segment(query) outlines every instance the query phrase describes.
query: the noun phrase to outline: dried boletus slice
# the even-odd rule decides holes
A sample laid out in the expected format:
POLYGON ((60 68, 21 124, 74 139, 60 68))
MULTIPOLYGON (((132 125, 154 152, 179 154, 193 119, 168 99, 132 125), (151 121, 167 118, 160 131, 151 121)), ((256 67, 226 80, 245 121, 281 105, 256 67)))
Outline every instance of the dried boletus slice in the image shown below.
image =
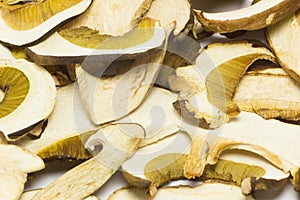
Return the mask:
POLYGON ((217 128, 225 122, 229 120, 230 117, 237 115, 240 111, 237 105, 232 100, 235 91, 240 79, 250 65, 257 60, 262 59, 269 60, 275 63, 275 57, 270 51, 257 42, 239 41, 241 42, 221 43, 214 43, 209 45, 202 50, 196 61, 195 65, 177 68, 176 71, 176 76, 169 79, 169 84, 172 89, 180 92, 178 101, 173 104, 180 113, 182 117, 199 126, 205 128, 217 128))
POLYGON ((31 173, 42 169, 45 167, 42 159, 14 145, 10 145, 0 144, 1 161, 0 178, 1 178, 0 197, 2 199, 19 199, 23 191, 25 182, 27 181, 27 173, 31 173))
POLYGON ((169 29, 169 30, 173 29, 172 24, 175 23, 174 32, 175 35, 177 35, 181 32, 185 30, 185 29, 189 23, 192 15, 191 14, 191 6, 189 1, 187 0, 179 0, 175 2, 171 0, 154 0, 150 8, 146 15, 146 17, 152 18, 158 20, 163 28, 169 29), (166 9, 161 9, 163 8, 168 8, 166 9))
POLYGON ((209 13, 202 11, 198 10, 194 10, 197 17, 206 30, 211 32, 220 33, 228 33, 237 31, 242 30, 256 30, 264 28, 276 23, 282 19, 290 13, 295 11, 300 8, 300 4, 298 0, 275 0, 271 2, 267 0, 260 0, 260 1, 248 7, 233 11, 222 12, 216 13, 209 13))
POLYGON ((250 112, 254 112, 266 119, 277 118, 292 121, 296 121, 300 120, 300 85, 290 76, 281 68, 267 67, 255 69, 249 71, 242 77, 240 82, 237 88, 233 99, 240 109, 246 111, 250 112))
POLYGON ((277 23, 272 26, 268 27, 266 33, 267 40, 271 48, 274 52, 280 64, 284 69, 287 72, 296 80, 300 83, 300 61, 298 52, 300 40, 298 36, 300 32, 300 12, 299 10, 295 12, 290 14, 284 19, 277 23))
MULTIPOLYGON (((160 28, 159 22, 148 18, 142 20, 136 27, 123 35, 119 36, 104 35, 96 30, 84 27, 73 29, 63 29, 55 33, 50 37, 44 41, 34 46, 29 47, 26 49, 29 56, 35 63, 46 65, 65 64, 72 64, 90 61, 99 62, 111 63, 112 61, 119 60, 130 59, 135 58, 142 54, 144 54, 151 49, 156 48, 160 48, 164 43, 166 37, 166 33, 164 29, 160 28)), ((99 10, 96 11, 100 14, 99 10)))
POLYGON ((184 154, 188 152, 190 146, 191 140, 188 135, 182 132, 179 132, 175 134, 153 144, 144 147, 137 150, 135 154, 122 165, 122 171, 123 175, 127 182, 136 187, 145 188, 149 188, 151 196, 154 196, 159 186, 170 181, 184 178, 183 171, 183 166, 185 162, 185 158, 184 154))
POLYGON ((9 48, 6 47, 1 44, 0 45, 0 59, 14 59, 14 57, 10 51, 9 48))
POLYGON ((67 199, 80 200, 90 195, 98 189, 114 174, 124 161, 130 157, 135 151, 140 140, 144 135, 144 129, 140 126, 136 124, 109 124, 102 127, 93 135, 89 138, 85 145, 95 156, 89 160, 79 165, 67 172, 41 191, 36 194, 31 200, 43 199, 46 200, 51 200, 55 198, 60 199, 67 199))
POLYGON ((143 101, 146 97, 149 91, 153 85, 158 74, 166 51, 149 52, 149 54, 141 56, 133 61, 133 62, 127 71, 118 75, 111 77, 106 77, 101 74, 97 77, 87 72, 83 66, 77 70, 78 83, 82 101, 92 121, 96 124, 102 124, 116 120, 127 115, 137 108, 143 101))
MULTIPOLYGON (((162 200, 169 199, 180 200, 184 200, 188 198, 191 199, 219 199, 230 200, 234 199, 247 200, 254 200, 253 196, 245 196, 240 192, 240 188, 238 186, 220 183, 206 182, 194 187, 188 186, 167 187, 159 189, 157 195, 152 200, 162 200)), ((147 199, 147 190, 138 188, 130 187, 122 188, 114 192, 107 200, 120 200, 125 199, 138 200, 142 200, 147 199)))
MULTIPOLYGON (((194 139, 191 148, 189 162, 197 168, 193 169, 198 172, 198 166, 204 164, 197 161, 204 161, 205 163, 212 164, 216 163, 220 155, 224 150, 231 149, 240 149, 249 151, 260 155, 277 167, 285 172, 290 172, 293 177, 292 181, 296 190, 299 190, 299 183, 298 176, 300 163, 299 162, 300 158, 298 152, 299 140, 297 139, 299 134, 299 126, 297 125, 285 123, 274 119, 266 120, 259 116, 253 113, 242 112, 233 122, 225 124, 219 129, 221 136, 215 135, 213 136, 206 130, 198 128, 198 130, 186 130, 191 134, 195 134, 194 136, 197 140, 194 139), (210 140, 206 140, 210 134, 210 140)), ((200 172, 199 177, 202 172, 200 172)))
POLYGON ((14 6, 2 7, 0 11, 0 27, 1 31, 0 36, 0 41, 10 44, 20 46, 32 43, 38 40, 61 23, 66 20, 78 15, 84 12, 88 8, 92 1, 90 0, 78 0, 74 1, 70 0, 65 1, 63 0, 46 0, 39 3, 26 3, 21 6, 18 5, 14 6))
POLYGON ((16 140, 29 132, 35 128, 35 126, 44 121, 49 116, 53 109, 56 95, 56 90, 54 82, 49 73, 43 68, 24 60, 0 60, 0 131, 6 136, 7 140, 16 140))
POLYGON ((50 159, 87 159, 91 157, 91 155, 84 147, 85 138, 94 133, 97 128, 89 119, 87 114, 85 111, 81 101, 78 86, 75 84, 71 84, 57 89, 57 96, 55 105, 53 111, 49 117, 43 134, 38 139, 34 139, 27 137, 18 140, 16 144, 33 153, 38 155, 42 158, 47 160, 50 159))

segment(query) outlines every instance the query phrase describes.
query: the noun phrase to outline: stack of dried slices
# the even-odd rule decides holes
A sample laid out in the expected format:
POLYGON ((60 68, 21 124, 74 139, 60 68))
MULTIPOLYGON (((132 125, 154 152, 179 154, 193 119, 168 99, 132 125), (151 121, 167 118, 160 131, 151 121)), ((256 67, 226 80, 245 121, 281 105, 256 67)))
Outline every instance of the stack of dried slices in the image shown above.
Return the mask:
POLYGON ((300 27, 300 0, 263 0, 250 2, 248 6, 231 11, 209 13, 200 6, 205 2, 184 0, 2 0, 0 5, 0 200, 90 200, 99 198, 94 195, 116 173, 122 175, 128 184, 109 195, 108 200, 183 199, 254 199, 257 191, 263 190, 269 192, 279 191, 290 181, 296 191, 300 192, 300 27), (36 181, 43 182, 43 173, 57 173, 68 162, 72 163, 72 168, 45 187, 30 190, 36 181), (265 40, 252 40, 251 34, 258 30, 265 33, 265 40), (179 179, 181 185, 174 186, 179 179))

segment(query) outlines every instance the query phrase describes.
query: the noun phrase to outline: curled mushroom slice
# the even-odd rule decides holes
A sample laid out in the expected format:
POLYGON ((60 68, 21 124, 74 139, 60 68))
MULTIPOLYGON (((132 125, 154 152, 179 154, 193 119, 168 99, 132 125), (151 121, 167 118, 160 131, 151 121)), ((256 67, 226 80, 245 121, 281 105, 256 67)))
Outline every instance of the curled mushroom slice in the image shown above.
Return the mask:
MULTIPOLYGON (((159 189, 157 195, 152 199, 155 200, 173 199, 176 200, 184 200, 188 198, 193 199, 221 199, 228 200, 235 199, 246 200, 250 200, 255 199, 251 196, 245 196, 240 192, 240 188, 237 186, 219 183, 207 182, 194 187, 187 186, 167 187, 159 189)), ((147 199, 147 190, 131 187, 126 187, 128 188, 123 188, 116 191, 107 199, 110 200, 119 200, 123 199, 142 200, 147 199)))
POLYGON ((248 7, 233 11, 222 12, 216 13, 208 13, 203 11, 197 10, 193 10, 201 23, 207 31, 218 33, 226 33, 233 32, 241 30, 256 30, 264 28, 276 23, 282 19, 290 13, 295 11, 299 9, 300 5, 299 1, 295 0, 275 0, 271 2, 267 0, 260 0, 260 1, 248 7))
POLYGON ((287 72, 296 80, 300 83, 300 60, 298 54, 298 50, 300 41, 299 37, 300 29, 300 10, 290 14, 284 19, 274 25, 267 28, 266 33, 267 40, 270 46, 274 52, 280 64, 284 69, 287 72))
POLYGON ((172 89, 180 92, 178 101, 174 103, 175 108, 179 111, 182 117, 199 126, 205 128, 217 128, 225 122, 229 120, 229 118, 236 115, 240 112, 238 107, 232 100, 236 88, 241 77, 252 63, 260 59, 266 59, 275 62, 275 56, 267 49, 262 47, 260 43, 241 41, 242 42, 220 43, 214 43, 209 45, 200 52, 195 65, 177 68, 176 71, 176 76, 169 79, 169 84, 172 89))
POLYGON ((136 187, 149 188, 151 196, 154 196, 159 186, 172 180, 180 179, 184 178, 183 173, 183 166, 185 162, 185 156, 183 155, 189 151, 190 143, 190 139, 188 135, 184 133, 179 132, 162 140, 150 145, 144 147, 137 150, 137 151, 132 157, 122 164, 122 172, 125 179, 132 185, 136 187))
MULTIPOLYGON (((27 191, 23 193, 19 200, 31 200, 33 196, 41 190, 42 189, 37 189, 33 190, 27 191)), ((93 195, 90 196, 82 199, 85 200, 100 200, 99 198, 93 195)))
POLYGON ((189 1, 187 0, 179 0, 175 2, 171 0, 154 0, 150 8, 146 15, 146 17, 152 18, 160 21, 162 27, 166 28, 167 29, 172 29, 172 23, 176 23, 175 24, 174 34, 177 35, 184 30, 190 21, 191 15, 191 6, 189 1), (169 8, 167 9, 160 9, 162 8, 169 8), (175 12, 173 11, 178 10, 175 12))
POLYGON ((57 89, 57 97, 55 106, 53 111, 49 117, 44 131, 40 138, 34 140, 29 137, 23 138, 15 143, 44 159, 53 159, 58 158, 62 159, 66 158, 73 159, 86 159, 92 156, 84 147, 83 143, 86 139, 84 138, 94 133, 97 128, 89 119, 87 114, 85 111, 81 101, 78 86, 75 84, 71 84, 57 89), (80 135, 85 133, 87 135, 80 135))
POLYGON ((10 6, 2 7, 0 11, 0 26, 1 30, 0 37, 0 41, 10 44, 20 46, 30 44, 42 38, 46 34, 61 23, 68 19, 69 19, 82 13, 88 8, 92 1, 90 0, 78 0, 74 1, 68 0, 69 1, 55 0, 46 0, 40 3, 27 3, 23 5, 18 5, 20 4, 10 6))
POLYGON ((77 70, 78 83, 82 101, 92 121, 96 124, 102 124, 116 120, 127 115, 137 108, 143 101, 147 95, 151 87, 152 87, 159 72, 165 53, 163 50, 158 52, 153 52, 135 59, 127 71, 118 75, 111 77, 105 77, 100 73, 98 78, 95 75, 98 71, 91 74, 84 69, 84 65, 77 70))
POLYGON ((8 141, 16 140, 25 135, 32 130, 49 116, 53 109, 56 95, 56 90, 54 82, 49 73, 43 68, 24 60, 0 60, 0 130, 6 137, 8 141))
POLYGON ((45 188, 40 191, 31 200, 43 199, 45 200, 56 199, 69 199, 80 200, 90 195, 98 189, 114 174, 124 161, 130 157, 135 151, 140 140, 144 135, 144 129, 140 126, 136 124, 109 124, 102 127, 93 135, 89 138, 85 145, 95 156, 89 160, 79 165, 67 172, 45 188), (99 146, 102 146, 102 148, 99 153, 99 146))
POLYGON ((0 144, 1 161, 0 178, 1 176, 0 199, 17 199, 21 196, 24 186, 24 185, 27 180, 27 173, 35 172, 44 168, 45 167, 42 159, 14 145, 10 145, 0 144))
MULTIPOLYGON (((299 126, 297 125, 284 123, 274 119, 266 120, 253 113, 242 112, 233 122, 225 124, 217 130, 214 135, 209 134, 206 130, 198 128, 197 130, 187 131, 193 135, 194 133, 197 140, 193 140, 190 153, 190 163, 195 166, 204 165, 196 160, 204 161, 206 163, 213 164, 217 162, 220 155, 225 149, 240 149, 249 151, 260 155, 277 167, 285 172, 290 172, 293 177, 292 181, 297 191, 299 188, 299 184, 298 175, 300 163, 299 162, 300 159, 297 151, 299 140, 297 140, 299 131, 299 126), (205 139, 210 135, 210 140, 205 139), (221 134, 219 137, 217 133, 221 134), (198 152, 203 152, 202 154, 198 152)), ((198 172, 198 168, 193 168, 198 172)))
MULTIPOLYGON (((35 63, 44 65, 67 64, 73 64, 85 62, 104 62, 105 67, 108 64, 116 60, 133 59, 149 51, 150 49, 159 48, 163 46, 166 36, 166 31, 160 27, 159 22, 152 19, 146 18, 141 21, 136 27, 123 35, 117 36, 105 35, 95 30, 84 27, 73 29, 64 29, 55 33, 50 37, 44 41, 36 45, 27 48, 26 51, 29 56, 35 63)), ((98 9, 97 13, 101 13, 98 9)))
POLYGON ((240 109, 246 111, 250 112, 254 112, 266 119, 277 118, 292 121, 298 121, 300 118, 300 85, 287 74, 283 69, 279 68, 264 67, 264 68, 257 69, 248 71, 242 78, 237 88, 233 99, 240 109))

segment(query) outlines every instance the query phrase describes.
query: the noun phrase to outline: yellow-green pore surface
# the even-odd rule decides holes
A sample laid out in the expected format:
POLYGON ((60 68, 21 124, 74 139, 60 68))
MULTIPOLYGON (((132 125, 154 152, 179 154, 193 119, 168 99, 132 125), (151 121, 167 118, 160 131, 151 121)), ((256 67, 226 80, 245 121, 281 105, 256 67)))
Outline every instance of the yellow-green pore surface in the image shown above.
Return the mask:
POLYGON ((5 67, 1 66, 0 67, 0 93, 4 94, 4 97, 0 99, 0 118, 4 117, 8 115, 14 111, 24 100, 29 92, 30 84, 28 79, 23 72, 15 68, 6 66, 5 67))

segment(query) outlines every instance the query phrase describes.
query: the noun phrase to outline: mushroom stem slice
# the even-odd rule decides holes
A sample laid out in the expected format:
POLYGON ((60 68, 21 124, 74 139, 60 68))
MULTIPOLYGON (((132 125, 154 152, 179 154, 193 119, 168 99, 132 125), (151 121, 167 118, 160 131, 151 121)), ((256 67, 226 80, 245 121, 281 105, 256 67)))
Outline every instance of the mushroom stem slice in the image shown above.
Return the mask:
POLYGON ((289 14, 286 18, 275 24, 267 28, 266 33, 267 40, 271 48, 274 52, 280 64, 284 69, 288 73, 298 82, 300 82, 300 59, 298 53, 300 38, 298 37, 300 33, 300 10, 289 14))
MULTIPOLYGON (((23 193, 19 200, 31 200, 33 196, 41 190, 42 189, 34 189, 36 190, 32 190, 24 192, 23 193)), ((99 198, 93 195, 90 196, 83 199, 84 200, 100 200, 99 198)))
POLYGON ((300 85, 287 74, 283 69, 279 68, 269 67, 258 69, 249 71, 243 76, 235 92, 233 100, 238 106, 241 110, 256 113, 266 119, 277 118, 292 121, 296 121, 300 120, 300 85))
POLYGON ((102 124, 116 120, 117 120, 129 114, 137 108, 144 100, 146 96, 147 96, 157 77, 166 51, 162 50, 158 52, 149 52, 149 54, 142 56, 133 61, 133 62, 130 66, 129 70, 121 74, 111 77, 103 77, 100 70, 94 71, 93 74, 89 74, 90 69, 84 70, 87 68, 83 63, 82 67, 77 70, 78 81, 81 98, 86 109, 89 114, 91 121, 96 124, 102 124))
POLYGON ((211 32, 220 33, 229 33, 241 30, 256 30, 264 28, 276 23, 282 19, 290 13, 295 11, 299 9, 300 5, 299 1, 295 0, 275 0, 271 2, 267 0, 262 0, 248 7, 233 11, 224 12, 216 13, 207 13, 203 11, 198 10, 194 10, 197 17, 206 30, 211 32))
POLYGON ((123 162, 131 156, 135 151, 140 140, 144 135, 144 129, 140 126, 136 124, 109 124, 102 127, 93 135, 89 138, 85 145, 87 149, 91 151, 96 156, 72 169, 60 177, 51 184, 36 194, 32 199, 34 200, 41 199, 48 200, 56 198, 63 199, 81 200, 85 197, 90 195, 98 189, 116 172, 123 162))
MULTIPOLYGON (((168 187, 163 188, 159 189, 157 195, 152 200, 163 200, 167 199, 184 200, 188 198, 193 199, 221 199, 228 200, 235 199, 246 200, 255 199, 251 196, 245 196, 240 192, 240 188, 237 186, 219 183, 215 183, 211 182, 212 183, 203 183, 197 186, 193 187, 188 186, 168 187)), ((128 187, 126 188, 122 188, 114 192, 107 200, 118 200, 125 199, 138 200, 142 200, 147 199, 147 189, 140 189, 132 187, 128 187)))

